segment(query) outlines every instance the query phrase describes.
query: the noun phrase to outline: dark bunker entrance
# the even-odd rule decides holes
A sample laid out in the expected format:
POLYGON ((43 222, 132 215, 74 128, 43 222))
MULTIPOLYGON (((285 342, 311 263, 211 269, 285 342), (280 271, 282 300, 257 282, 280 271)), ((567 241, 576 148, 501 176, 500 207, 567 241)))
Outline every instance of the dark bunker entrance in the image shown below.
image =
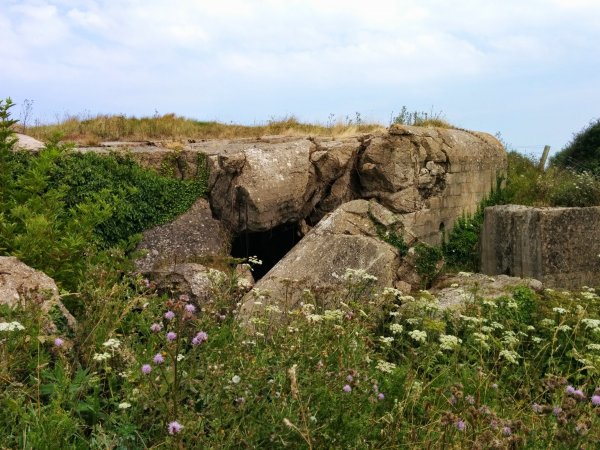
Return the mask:
POLYGON ((243 232, 236 236, 232 243, 231 256, 238 258, 246 258, 255 256, 262 261, 262 265, 252 265, 252 272, 256 282, 260 279, 300 241, 301 237, 297 223, 284 224, 263 232, 243 232))

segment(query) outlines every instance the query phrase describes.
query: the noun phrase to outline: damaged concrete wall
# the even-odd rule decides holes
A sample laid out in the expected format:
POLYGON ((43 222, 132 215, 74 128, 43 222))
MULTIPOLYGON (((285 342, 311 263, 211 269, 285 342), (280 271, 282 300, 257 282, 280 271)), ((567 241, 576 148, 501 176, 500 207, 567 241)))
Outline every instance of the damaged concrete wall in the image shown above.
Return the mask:
POLYGON ((491 275, 502 274, 521 277, 530 277, 540 280, 548 287, 580 288, 584 285, 596 285, 600 279, 600 207, 576 208, 537 208, 513 205, 486 207, 484 222, 481 235, 481 272, 491 275))
MULTIPOLYGON (((128 152, 143 165, 162 171, 169 164, 175 175, 184 178, 192 178, 199 172, 198 160, 206 160, 210 172, 209 199, 213 215, 227 226, 232 233, 264 231, 285 223, 296 222, 313 226, 325 215, 344 203, 356 199, 374 199, 402 217, 406 232, 428 243, 440 243, 441 229, 449 230, 460 215, 474 210, 482 198, 487 195, 495 184, 497 175, 506 170, 506 152, 500 143, 489 134, 450 129, 393 125, 387 133, 342 138, 322 138, 273 136, 254 139, 216 140, 190 143, 175 151, 160 146, 142 145, 128 146, 128 152)), ((108 151, 96 148, 82 151, 108 151)))

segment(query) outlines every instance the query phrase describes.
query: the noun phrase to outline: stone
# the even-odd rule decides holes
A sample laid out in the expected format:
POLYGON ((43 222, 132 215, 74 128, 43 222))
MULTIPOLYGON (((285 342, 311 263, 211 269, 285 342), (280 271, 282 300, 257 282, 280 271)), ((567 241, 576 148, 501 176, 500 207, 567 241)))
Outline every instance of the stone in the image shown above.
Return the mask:
MULTIPOLYGON (((153 279, 157 286, 158 291, 174 297, 182 295, 187 295, 191 302, 201 306, 213 299, 213 288, 221 281, 227 279, 230 275, 224 271, 210 268, 201 264, 195 263, 182 263, 169 268, 153 272, 153 279)), ((235 269, 235 273, 238 291, 240 295, 250 290, 254 284, 254 280, 250 271, 245 265, 238 265, 235 269)))
POLYGON ((539 280, 514 277, 510 277, 506 275, 500 275, 492 277, 484 274, 476 273, 460 273, 453 275, 446 276, 437 280, 434 287, 430 288, 430 292, 436 296, 439 302, 440 308, 459 308, 465 304, 465 302, 472 299, 474 295, 489 299, 494 299, 503 296, 510 295, 515 288, 522 286, 527 287, 537 292, 543 291, 543 285, 539 280))
POLYGON ((19 133, 15 133, 15 137, 17 138, 16 148, 18 149, 34 151, 38 151, 45 147, 44 143, 30 136, 23 134, 19 133))
POLYGON ((549 287, 557 288, 578 289, 585 285, 595 286, 600 278, 600 207, 572 208, 538 208, 515 205, 503 205, 486 208, 480 240, 481 271, 489 275, 504 274, 515 276, 536 278, 549 287))
MULTIPOLYGON (((439 244, 441 240, 440 226, 448 232, 461 214, 474 212, 480 202, 496 185, 497 177, 505 172, 507 161, 506 151, 494 137, 488 134, 455 129, 393 125, 388 131, 353 137, 340 138, 280 136, 265 136, 253 139, 233 139, 209 140, 184 144, 175 152, 159 142, 152 146, 113 147, 113 151, 125 151, 144 166, 159 170, 175 161, 174 176, 191 179, 201 171, 200 162, 206 162, 209 173, 209 201, 213 215, 233 234, 267 231, 280 225, 296 223, 304 220, 311 226, 340 205, 356 199, 374 200, 396 214, 410 215, 411 229, 420 240, 430 244, 439 244)), ((108 152, 107 148, 86 148, 78 151, 108 152)))
POLYGON ((271 294, 258 306, 252 291, 243 298, 240 316, 244 321, 262 311, 267 305, 275 305, 283 311, 289 311, 297 307, 302 299, 303 290, 308 289, 319 294, 319 300, 330 306, 334 306, 335 297, 343 283, 342 277, 347 269, 360 269, 377 278, 376 287, 381 288, 394 285, 399 258, 397 249, 378 238, 377 225, 369 215, 370 203, 364 200, 355 200, 344 204, 325 217, 281 260, 260 280, 256 284, 254 289, 271 294))
POLYGON ((229 249, 229 235, 219 221, 214 219, 207 200, 201 198, 196 201, 189 210, 170 223, 153 228, 144 232, 142 240, 138 246, 138 250, 146 254, 136 261, 136 268, 141 274, 149 275, 158 270, 164 270, 171 266, 187 262, 202 262, 207 258, 212 258, 216 256, 227 256, 229 249))
POLYGON ((75 329, 77 325, 76 321, 60 300, 58 289, 53 279, 42 272, 34 269, 13 257, 0 256, 0 303, 14 308, 18 306, 39 308, 44 319, 44 331, 49 334, 57 333, 58 327, 53 316, 55 309, 64 320, 69 328, 75 329))

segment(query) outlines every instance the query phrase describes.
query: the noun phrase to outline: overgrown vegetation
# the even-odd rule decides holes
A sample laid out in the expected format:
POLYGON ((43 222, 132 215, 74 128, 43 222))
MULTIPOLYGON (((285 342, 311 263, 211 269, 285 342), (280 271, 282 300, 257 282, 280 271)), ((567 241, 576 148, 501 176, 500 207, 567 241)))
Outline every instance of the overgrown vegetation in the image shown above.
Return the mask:
POLYGON ((551 165, 560 168, 567 168, 577 172, 590 172, 600 177, 600 118, 591 122, 586 128, 575 134, 571 142, 551 159, 551 165))
MULTIPOLYGON (((234 270, 209 271, 210 299, 198 306, 185 297, 158 296, 151 283, 128 272, 127 242, 141 228, 166 220, 202 192, 204 175, 188 184, 145 172, 128 160, 77 155, 53 141, 36 156, 12 152, 10 102, 0 102, 0 254, 14 254, 56 277, 78 301, 76 330, 63 327, 51 336, 42 327, 42 313, 34 298, 14 310, 0 305, 0 442, 2 447, 32 449, 249 448, 597 448, 600 442, 600 298, 593 287, 572 293, 547 290, 539 294, 522 287, 495 299, 482 297, 478 291, 464 291, 464 309, 445 311, 428 291, 406 296, 394 288, 374 289, 375 277, 359 270, 348 270, 333 304, 327 308, 319 294, 304 290, 302 303, 285 311, 278 300, 255 289, 253 301, 261 312, 248 318, 249 327, 241 327, 238 318, 243 287, 234 270)), ((480 224, 484 203, 473 217, 465 217, 443 249, 447 260, 472 261, 475 230, 480 224)), ((415 251, 418 268, 425 277, 435 276, 440 249, 419 245, 415 251)), ((402 235, 387 235, 388 241, 407 254, 402 235)), ((507 191, 498 189, 486 202, 503 202, 507 191)))
POLYGON ((0 101, 0 166, 1 170, 0 237, 0 251, 17 257, 28 264, 47 273, 68 289, 73 290, 86 275, 85 269, 92 259, 104 258, 103 253, 116 246, 131 250, 137 233, 156 225, 167 222, 187 210, 196 199, 206 192, 206 174, 202 172, 196 180, 184 181, 163 177, 142 168, 130 159, 116 155, 104 156, 89 153, 83 154, 70 151, 70 147, 52 140, 36 155, 26 152, 13 152, 14 140, 9 133, 14 121, 10 120, 11 101, 0 101))
POLYGON ((122 140, 174 139, 176 140, 203 139, 252 138, 268 135, 328 135, 340 136, 371 132, 385 129, 380 124, 368 123, 348 119, 330 122, 324 125, 318 124, 302 123, 294 116, 270 120, 266 124, 252 126, 214 122, 206 122, 180 117, 173 114, 138 118, 119 115, 115 116, 99 115, 94 117, 84 118, 70 116, 55 124, 28 127, 28 134, 38 139, 45 141, 58 132, 62 134, 66 140, 88 145, 98 145, 101 141, 122 140))

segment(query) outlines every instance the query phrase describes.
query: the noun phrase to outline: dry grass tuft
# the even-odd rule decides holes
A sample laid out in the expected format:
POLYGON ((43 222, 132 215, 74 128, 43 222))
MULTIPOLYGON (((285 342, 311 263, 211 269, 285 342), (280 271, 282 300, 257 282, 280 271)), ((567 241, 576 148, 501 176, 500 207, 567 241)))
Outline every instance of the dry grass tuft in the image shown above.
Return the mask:
POLYGON ((272 120, 263 125, 252 126, 200 121, 177 116, 173 113, 160 116, 138 118, 121 115, 99 115, 86 119, 76 116, 69 116, 55 124, 39 125, 28 128, 27 133, 38 140, 46 141, 59 132, 63 140, 75 142, 84 145, 97 145, 103 141, 120 141, 167 140, 178 141, 208 139, 254 138, 269 135, 302 136, 329 136, 342 137, 385 130, 383 125, 375 123, 348 123, 340 122, 327 126, 320 124, 303 123, 293 116, 277 120, 272 120))

